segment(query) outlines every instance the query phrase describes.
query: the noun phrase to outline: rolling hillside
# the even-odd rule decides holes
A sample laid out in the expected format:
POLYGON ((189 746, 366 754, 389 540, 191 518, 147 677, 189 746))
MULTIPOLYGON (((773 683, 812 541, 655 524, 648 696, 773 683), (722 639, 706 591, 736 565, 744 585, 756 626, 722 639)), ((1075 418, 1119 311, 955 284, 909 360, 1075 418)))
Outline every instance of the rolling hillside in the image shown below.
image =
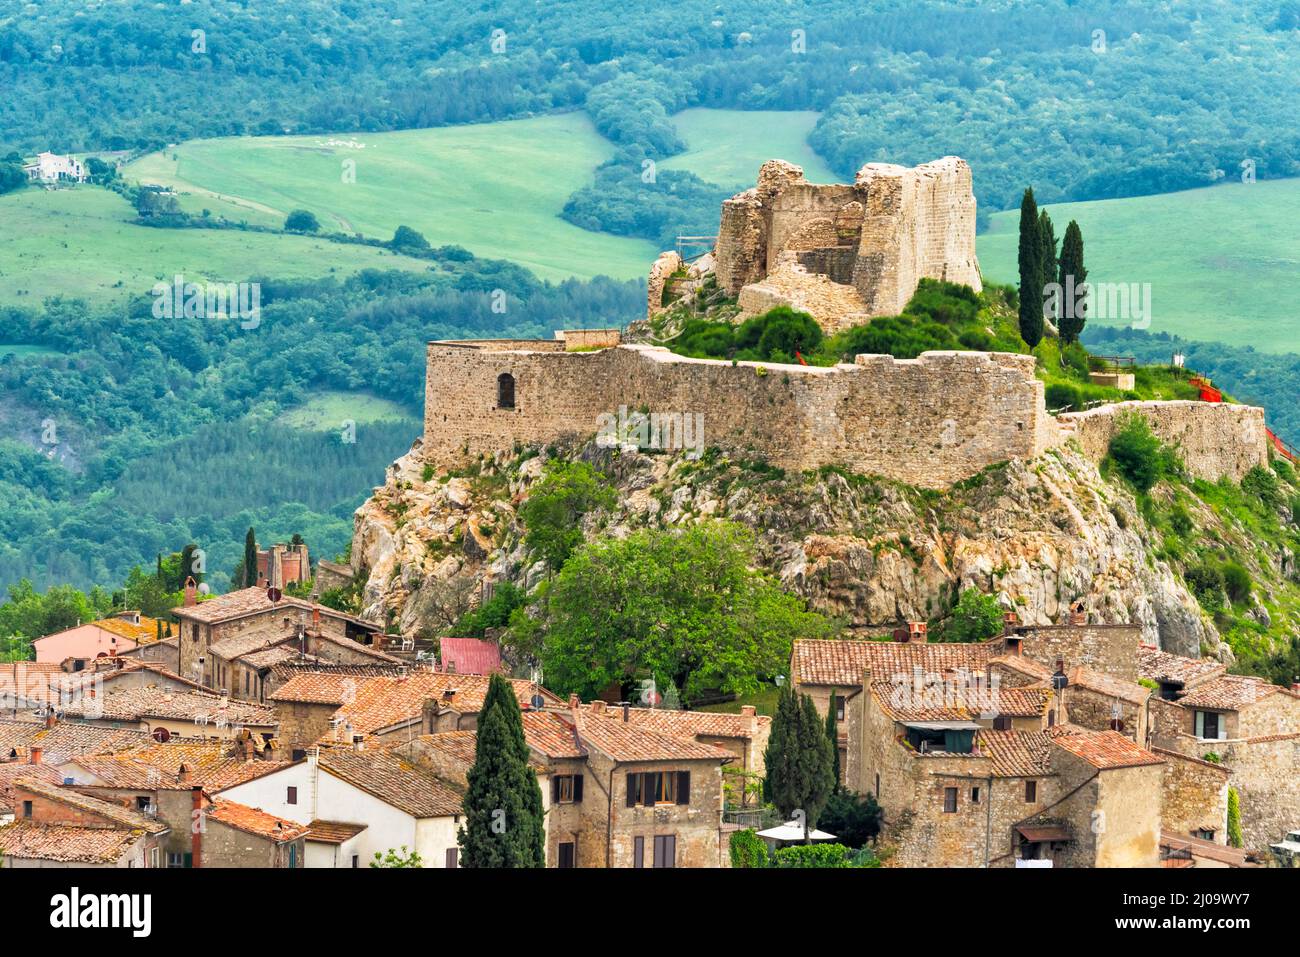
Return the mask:
MULTIPOLYGON (((1070 219, 1077 219, 1083 232, 1090 281, 1151 283, 1152 320, 1149 331, 1203 341, 1219 341, 1277 353, 1300 351, 1294 313, 1300 252, 1300 178, 1247 183, 1233 182, 1208 188, 1133 198, 1053 205, 1048 207, 1059 237, 1070 219)), ((982 274, 997 282, 1016 282, 1018 211, 994 213, 989 231, 977 239, 982 274)))

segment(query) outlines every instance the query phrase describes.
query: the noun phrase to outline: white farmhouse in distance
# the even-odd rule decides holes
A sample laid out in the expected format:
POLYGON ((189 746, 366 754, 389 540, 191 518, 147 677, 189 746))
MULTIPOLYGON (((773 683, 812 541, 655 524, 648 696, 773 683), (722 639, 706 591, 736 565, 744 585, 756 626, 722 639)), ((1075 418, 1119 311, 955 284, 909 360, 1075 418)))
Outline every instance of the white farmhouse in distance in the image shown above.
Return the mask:
POLYGON ((83 163, 71 156, 55 154, 47 151, 39 154, 34 163, 24 165, 24 170, 31 182, 52 183, 71 181, 80 183, 87 179, 87 174, 83 163))

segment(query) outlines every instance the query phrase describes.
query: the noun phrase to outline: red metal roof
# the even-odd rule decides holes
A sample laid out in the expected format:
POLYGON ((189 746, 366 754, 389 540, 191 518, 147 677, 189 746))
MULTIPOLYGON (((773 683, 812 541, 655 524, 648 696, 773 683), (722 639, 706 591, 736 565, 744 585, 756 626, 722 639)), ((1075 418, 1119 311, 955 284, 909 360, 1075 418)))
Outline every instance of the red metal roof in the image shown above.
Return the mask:
POLYGON ((440 639, 443 671, 473 675, 487 675, 500 670, 501 662, 499 646, 494 643, 474 638, 463 638, 445 637, 440 639))

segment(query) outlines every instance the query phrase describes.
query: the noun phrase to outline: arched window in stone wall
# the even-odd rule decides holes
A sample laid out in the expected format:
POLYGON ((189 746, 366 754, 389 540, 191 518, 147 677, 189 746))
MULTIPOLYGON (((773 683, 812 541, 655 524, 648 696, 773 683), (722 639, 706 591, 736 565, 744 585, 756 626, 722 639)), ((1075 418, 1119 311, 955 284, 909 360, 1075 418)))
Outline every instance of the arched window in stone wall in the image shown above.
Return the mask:
POLYGON ((509 373, 503 373, 498 376, 498 398, 497 407, 504 409, 515 409, 515 378, 509 373))

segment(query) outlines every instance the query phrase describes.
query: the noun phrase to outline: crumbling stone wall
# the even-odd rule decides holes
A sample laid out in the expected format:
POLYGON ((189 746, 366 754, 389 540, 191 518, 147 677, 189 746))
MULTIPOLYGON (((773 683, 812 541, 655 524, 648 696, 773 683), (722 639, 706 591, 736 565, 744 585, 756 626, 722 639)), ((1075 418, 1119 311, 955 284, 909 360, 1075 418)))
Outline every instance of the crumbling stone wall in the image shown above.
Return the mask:
MULTIPOLYGON (((718 285, 739 299, 746 285, 763 284, 786 255, 794 254, 807 271, 808 282, 818 275, 850 288, 853 296, 816 296, 802 307, 839 306, 850 300, 862 317, 899 313, 923 277, 943 279, 982 288, 975 248, 975 203, 970 166, 955 156, 910 168, 889 164, 868 164, 859 171, 853 184, 810 184, 800 167, 775 159, 762 166, 756 186, 724 201, 715 253, 718 285)), ((833 312, 812 312, 821 322, 843 323, 844 315, 833 312)), ((765 304, 775 292, 750 299, 750 305, 765 304)), ((651 309, 659 307, 652 296, 651 309)))
POLYGON ((1214 481, 1225 476, 1237 482, 1254 466, 1267 464, 1267 440, 1263 408, 1243 405, 1179 400, 1175 401, 1132 401, 1106 405, 1082 412, 1063 414, 1059 419, 1073 429, 1075 437, 1087 456, 1099 461, 1106 455, 1110 440, 1126 415, 1136 414, 1144 418, 1162 442, 1178 447, 1189 471, 1196 477, 1214 481))
POLYGON ((784 469, 798 470, 836 464, 929 488, 943 488, 994 463, 1014 457, 1031 457, 1045 451, 1043 384, 1033 377, 1034 358, 1010 354, 935 352, 907 361, 885 356, 858 356, 855 364, 819 367, 684 358, 659 347, 632 345, 592 352, 560 352, 545 340, 536 348, 515 342, 431 343, 428 350, 424 450, 426 460, 440 467, 451 467, 469 455, 508 449, 515 443, 547 443, 565 435, 592 436, 599 430, 598 416, 617 414, 620 409, 704 415, 703 444, 739 454, 757 455, 784 469), (514 407, 498 408, 498 383, 503 374, 514 378, 514 407))

